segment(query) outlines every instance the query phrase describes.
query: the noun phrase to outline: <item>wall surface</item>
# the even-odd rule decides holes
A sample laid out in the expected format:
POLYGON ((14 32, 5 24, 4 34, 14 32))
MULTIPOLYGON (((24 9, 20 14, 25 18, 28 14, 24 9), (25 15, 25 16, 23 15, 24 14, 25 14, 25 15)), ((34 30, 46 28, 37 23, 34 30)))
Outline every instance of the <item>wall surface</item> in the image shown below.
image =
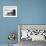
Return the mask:
MULTIPOLYGON (((7 44, 8 43, 8 39, 7 39, 9 32, 16 32, 17 35, 18 30, 17 25, 20 24, 46 24, 46 0, 0 0, 0 44, 7 44), (3 17, 3 6, 10 6, 8 5, 12 6, 16 5, 18 7, 17 11, 19 11, 17 13, 18 17, 16 18, 7 18, 3 17)), ((16 44, 18 42, 16 38, 16 44)))
MULTIPOLYGON (((7 44, 9 42, 8 37, 9 33, 12 32, 16 32, 16 36, 18 34, 17 31, 18 33, 17 28, 17 23, 19 22, 18 19, 19 18, 12 17, 14 18, 10 17, 12 18, 8 17, 10 18, 6 17, 3 17, 3 6, 18 6, 18 0, 13 0, 15 1, 11 0, 0 0, 0 44, 7 44)), ((17 38, 18 39, 17 37, 15 43, 19 43, 18 42, 17 38)))

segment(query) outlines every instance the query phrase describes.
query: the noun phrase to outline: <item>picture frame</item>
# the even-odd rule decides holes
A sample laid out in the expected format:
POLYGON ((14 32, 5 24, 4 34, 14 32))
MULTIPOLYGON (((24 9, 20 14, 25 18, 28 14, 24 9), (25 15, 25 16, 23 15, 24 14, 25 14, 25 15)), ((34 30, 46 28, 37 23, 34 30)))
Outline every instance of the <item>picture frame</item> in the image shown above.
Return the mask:
MULTIPOLYGON (((20 42, 20 41, 25 39, 25 37, 22 36, 26 36, 24 35, 22 35, 21 31, 26 31, 28 30, 28 36, 30 36, 32 37, 26 38, 27 39, 25 40, 37 41, 46 41, 46 25, 44 24, 18 24, 18 42, 20 42), (32 34, 29 33, 33 32, 32 33, 32 34), (35 31, 36 31, 36 32, 35 33, 35 31), (31 35, 29 35, 29 34, 30 34, 31 35), (37 36, 37 37, 36 38, 36 36, 37 36), (22 40, 21 38, 22 37, 22 40)), ((25 32, 23 32, 23 33, 24 33, 25 32)))
POLYGON ((17 6, 3 6, 3 17, 17 17, 17 6))

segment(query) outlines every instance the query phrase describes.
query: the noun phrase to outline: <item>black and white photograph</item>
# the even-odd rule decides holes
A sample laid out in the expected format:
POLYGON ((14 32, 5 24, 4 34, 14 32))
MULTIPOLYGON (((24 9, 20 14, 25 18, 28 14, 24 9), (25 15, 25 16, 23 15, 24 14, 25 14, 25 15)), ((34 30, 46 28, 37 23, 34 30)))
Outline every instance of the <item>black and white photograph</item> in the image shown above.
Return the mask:
POLYGON ((36 42, 37 44, 38 42, 45 42, 46 41, 46 25, 31 25, 31 24, 20 24, 20 25, 18 25, 18 37, 19 39, 18 40, 20 44, 20 46, 26 46, 26 45, 28 46, 31 46, 32 43, 36 42), (27 45, 28 44, 28 45, 27 45))
POLYGON ((3 6, 3 17, 17 17, 17 6, 3 6))

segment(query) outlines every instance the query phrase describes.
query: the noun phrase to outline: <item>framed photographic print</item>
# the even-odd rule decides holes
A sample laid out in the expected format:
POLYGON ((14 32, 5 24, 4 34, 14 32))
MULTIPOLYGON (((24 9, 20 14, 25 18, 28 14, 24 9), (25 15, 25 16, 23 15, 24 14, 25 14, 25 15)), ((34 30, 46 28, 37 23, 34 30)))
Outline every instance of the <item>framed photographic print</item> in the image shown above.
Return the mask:
POLYGON ((17 17, 17 6, 3 6, 3 17, 17 17))
POLYGON ((34 24, 36 25, 30 24, 19 24, 18 27, 18 39, 19 37, 18 41, 20 42, 21 40, 25 40, 28 41, 26 40, 37 41, 46 41, 46 25, 40 25, 34 24))

